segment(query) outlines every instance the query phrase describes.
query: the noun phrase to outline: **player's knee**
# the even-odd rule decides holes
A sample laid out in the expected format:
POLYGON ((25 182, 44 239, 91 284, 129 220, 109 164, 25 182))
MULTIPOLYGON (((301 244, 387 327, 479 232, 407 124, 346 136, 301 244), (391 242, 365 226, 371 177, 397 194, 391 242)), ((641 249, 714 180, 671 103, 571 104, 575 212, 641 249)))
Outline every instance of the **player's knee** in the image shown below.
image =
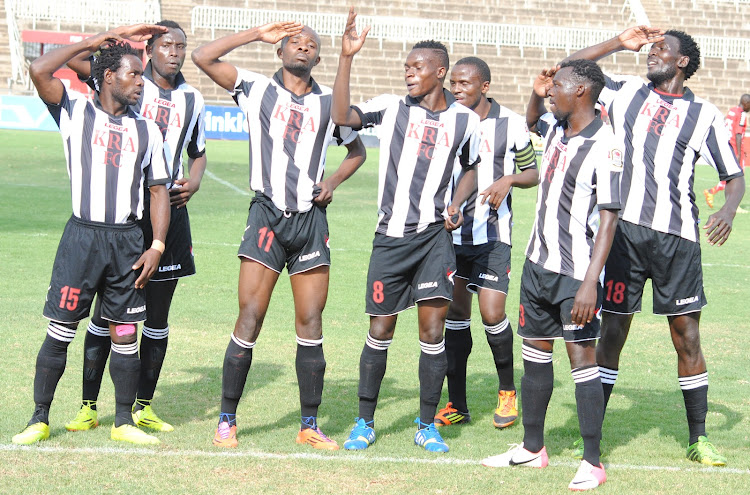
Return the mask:
POLYGON ((135 324, 129 323, 127 324, 118 324, 114 325, 114 330, 113 334, 111 333, 112 342, 118 345, 129 344, 136 342, 137 338, 137 328, 135 324))

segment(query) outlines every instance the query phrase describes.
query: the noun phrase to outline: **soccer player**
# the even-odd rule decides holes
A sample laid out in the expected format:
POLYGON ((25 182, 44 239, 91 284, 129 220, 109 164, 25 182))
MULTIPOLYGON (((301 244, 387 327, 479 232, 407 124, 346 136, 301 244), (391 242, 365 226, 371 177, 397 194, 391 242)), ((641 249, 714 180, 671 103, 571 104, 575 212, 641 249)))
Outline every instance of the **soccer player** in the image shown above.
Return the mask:
POLYGON ((723 116, 715 106, 693 94, 684 84, 700 65, 700 51, 693 38, 683 32, 638 26, 626 30, 618 36, 573 54, 570 58, 596 60, 621 50, 639 51, 645 44, 653 43, 647 56, 647 85, 637 76, 609 77, 600 98, 608 108, 615 133, 625 152, 621 189, 622 210, 611 253, 606 266, 601 338, 597 347, 597 361, 601 369, 605 408, 618 375, 620 354, 627 337, 634 313, 640 312, 643 289, 647 278, 653 280, 653 312, 667 317, 672 341, 678 356, 678 376, 684 399, 689 429, 687 458, 708 465, 723 466, 727 461, 706 438, 705 423, 707 411, 708 374, 700 343, 699 322, 702 308, 706 303, 703 287, 697 209, 693 188, 695 163, 699 155, 718 171, 720 180, 727 180, 725 205, 707 219, 704 228, 709 245, 723 245, 730 235, 734 216, 745 190, 743 174, 729 143, 730 137, 723 124, 723 116))
POLYGON ((239 315, 224 357, 221 410, 213 444, 222 447, 236 447, 236 411, 251 364, 253 351, 275 285, 285 265, 289 273, 295 306, 297 345, 296 367, 301 405, 301 429, 295 441, 318 449, 337 450, 337 443, 323 434, 316 420, 321 401, 326 363, 323 352, 322 315, 328 292, 330 255, 325 207, 331 202, 333 191, 360 167, 367 154, 357 133, 334 125, 331 119, 332 91, 312 78, 311 71, 320 61, 320 39, 315 31, 296 22, 280 22, 257 27, 213 41, 194 50, 192 60, 218 85, 232 92, 235 100, 246 116, 250 132, 250 187, 255 191, 238 255, 241 260, 239 283, 239 315), (283 67, 271 78, 233 66, 219 59, 240 46, 257 41, 272 44, 282 41, 277 52, 283 67), (348 153, 336 172, 323 181, 327 145, 333 140, 347 147, 348 153))
POLYGON ((370 317, 370 328, 360 360, 359 399, 359 415, 344 446, 348 450, 363 450, 375 441, 374 415, 381 384, 386 368, 387 350, 392 341, 398 313, 417 305, 421 353, 419 361, 420 409, 414 443, 429 451, 448 452, 448 447, 435 427, 434 420, 447 367, 443 328, 453 289, 456 261, 449 231, 460 226, 462 219, 459 206, 476 190, 476 164, 479 160, 479 115, 456 102, 451 94, 442 88, 449 67, 448 50, 440 43, 431 40, 417 43, 408 55, 404 65, 408 96, 382 95, 355 106, 350 106, 349 82, 353 57, 363 46, 369 27, 356 34, 356 13, 351 8, 348 15, 334 88, 333 117, 336 123, 357 129, 380 125, 380 154, 378 200, 378 222, 367 277, 366 312, 370 317), (452 175, 461 169, 465 172, 450 201, 452 175))
POLYGON ((158 267, 169 222, 169 199, 166 186, 171 180, 164 160, 162 138, 157 125, 137 115, 130 107, 138 101, 143 90, 143 66, 136 50, 124 43, 117 42, 118 36, 110 32, 99 34, 78 43, 53 50, 36 59, 30 66, 30 75, 42 100, 46 103, 62 134, 71 186, 73 215, 65 227, 56 256, 43 315, 50 320, 46 338, 37 356, 34 384, 35 411, 25 430, 12 438, 14 444, 29 444, 49 438, 49 410, 56 387, 65 369, 68 344, 73 340, 79 322, 88 317, 94 294, 100 301, 102 317, 106 320, 111 340, 110 372, 115 388, 116 414, 110 438, 137 444, 159 444, 159 440, 135 427, 131 412, 136 395, 140 370, 136 323, 146 320, 146 302, 143 288, 158 267), (83 95, 68 90, 53 73, 73 57, 98 50, 104 44, 91 72, 100 84, 92 102, 83 95), (148 187, 153 235, 152 245, 143 252, 143 233, 135 221, 141 218, 144 204, 144 183, 148 187))
POLYGON ((542 136, 545 146, 540 173, 542 178, 538 189, 535 221, 527 249, 521 282, 519 325, 518 333, 523 339, 524 374, 521 383, 521 391, 524 401, 524 441, 505 453, 484 459, 481 464, 492 467, 519 466, 543 468, 549 464, 544 441, 544 422, 553 387, 552 351, 555 339, 564 339, 571 367, 580 428, 584 441, 584 457, 569 487, 574 490, 593 489, 606 481, 606 475, 600 460, 600 444, 603 407, 603 397, 594 346, 599 333, 598 313, 601 305, 602 289, 599 278, 610 250, 617 222, 617 211, 620 207, 619 188, 623 154, 610 127, 597 117, 595 105, 605 81, 603 73, 596 63, 586 60, 576 60, 541 72, 535 81, 527 110, 527 125, 542 136), (546 113, 544 101, 548 96, 551 114, 546 113))
POLYGON ((473 110, 481 117, 480 132, 480 164, 477 169, 479 195, 472 195, 462 207, 464 222, 461 228, 453 231, 457 270, 454 280, 453 300, 450 304, 446 322, 445 345, 448 364, 447 375, 449 403, 437 413, 434 422, 438 427, 469 422, 470 418, 466 395, 466 375, 467 361, 472 348, 471 323, 472 293, 478 294, 480 312, 488 343, 492 352, 499 381, 497 407, 492 421, 496 428, 504 428, 513 424, 518 417, 513 371, 512 329, 505 312, 505 306, 510 276, 511 232, 512 220, 511 197, 513 187, 528 188, 537 185, 538 177, 535 154, 524 118, 486 96, 490 88, 491 74, 487 63, 477 57, 467 57, 458 61, 452 70, 450 78, 450 89, 457 102, 473 110), (521 173, 514 173, 517 167, 521 173))
MULTIPOLYGON (((748 117, 750 110, 750 94, 743 94, 740 100, 739 105, 730 109, 727 114, 724 121, 726 129, 730 132, 730 144, 743 170, 745 168, 748 154, 750 154, 750 129, 748 125, 748 117)), ((704 197, 709 208, 713 209, 714 199, 714 195, 720 191, 723 191, 726 185, 726 181, 719 181, 715 187, 703 191, 704 197)), ((739 206, 738 212, 743 211, 739 206)))
MULTIPOLYGON (((133 411, 137 425, 158 431, 173 431, 173 426, 160 418, 153 410, 151 404, 167 349, 169 331, 168 316, 178 279, 195 274, 190 226, 186 204, 199 188, 206 165, 205 146, 204 100, 200 92, 186 83, 181 71, 186 55, 187 41, 185 31, 174 21, 164 20, 156 24, 157 28, 142 24, 118 28, 113 31, 123 38, 139 41, 144 33, 153 33, 147 41, 146 52, 150 59, 145 68, 143 76, 144 87, 140 98, 133 108, 135 112, 157 124, 163 137, 165 157, 171 180, 168 186, 171 205, 170 223, 166 240, 166 246, 157 271, 145 289, 147 318, 142 331, 140 346, 141 369, 137 396, 133 411), (183 154, 186 150, 188 157, 189 180, 184 178, 183 154)), ((101 314, 101 305, 97 299, 94 316, 88 326, 84 348, 83 384, 82 405, 76 417, 64 426, 71 431, 88 430, 98 425, 96 404, 110 347, 109 332, 101 314)), ((85 53, 67 64, 92 85, 90 57, 85 53)), ((153 237, 146 196, 145 215, 141 222, 147 246, 153 237)))

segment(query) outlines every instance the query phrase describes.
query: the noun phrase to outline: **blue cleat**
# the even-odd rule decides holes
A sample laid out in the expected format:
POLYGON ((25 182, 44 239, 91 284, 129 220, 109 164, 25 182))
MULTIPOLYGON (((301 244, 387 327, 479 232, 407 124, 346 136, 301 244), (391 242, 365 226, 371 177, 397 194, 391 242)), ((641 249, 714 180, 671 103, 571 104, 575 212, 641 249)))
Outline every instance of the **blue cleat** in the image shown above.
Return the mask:
POLYGON ((449 448, 442 438, 434 423, 426 424, 421 422, 420 418, 416 418, 414 422, 419 425, 420 429, 416 432, 414 440, 415 444, 422 447, 426 450, 432 452, 448 452, 449 448))
POLYGON ((354 427, 352 429, 348 438, 343 445, 346 450, 362 450, 366 449, 375 442, 376 436, 374 429, 372 427, 374 421, 366 422, 361 418, 356 418, 354 427))

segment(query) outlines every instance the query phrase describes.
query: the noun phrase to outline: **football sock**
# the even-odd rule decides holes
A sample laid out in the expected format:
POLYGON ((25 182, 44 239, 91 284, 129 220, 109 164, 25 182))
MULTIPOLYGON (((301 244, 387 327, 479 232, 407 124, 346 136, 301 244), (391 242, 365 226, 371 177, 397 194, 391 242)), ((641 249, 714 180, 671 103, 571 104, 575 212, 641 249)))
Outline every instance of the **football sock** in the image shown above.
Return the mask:
POLYGON ((34 382, 34 393, 35 411, 29 424, 40 422, 49 424, 48 414, 57 385, 66 367, 68 345, 73 339, 75 335, 75 329, 60 323, 49 321, 46 337, 37 355, 34 382))
POLYGON ((445 349, 445 341, 441 340, 438 344, 430 344, 420 341, 421 352, 419 362, 420 402, 420 421, 424 424, 428 425, 434 422, 434 418, 439 403, 447 369, 447 359, 445 349))
POLYGON ((455 408, 462 412, 468 412, 466 393, 467 367, 468 358, 471 352, 473 343, 470 326, 471 320, 445 320, 445 350, 447 361, 447 379, 449 398, 455 408))
POLYGON ((84 362, 82 392, 82 400, 85 402, 95 402, 98 398, 103 378, 104 371, 111 347, 111 342, 108 325, 104 321, 103 326, 96 325, 93 318, 89 323, 84 342, 84 362))
POLYGON ((136 398, 140 371, 140 360, 138 356, 138 346, 137 342, 126 344, 111 343, 111 354, 109 370, 114 386, 114 392, 116 405, 115 410, 115 428, 127 424, 133 425, 132 414, 132 408, 136 398))
POLYGON ((620 372, 616 369, 612 369, 601 366, 599 366, 599 370, 603 393, 604 403, 603 416, 606 412, 606 409, 614 386, 620 372))
POLYGON ((531 452, 539 452, 544 446, 544 428, 546 412, 553 390, 554 375, 552 361, 552 352, 543 351, 524 342, 522 348, 522 353, 525 371, 521 381, 521 394, 523 405, 524 447, 531 452))
POLYGON ((600 445, 604 403, 602 387, 600 380, 599 369, 598 365, 593 365, 574 369, 571 372, 575 385, 575 394, 579 423, 580 432, 583 439, 584 448, 583 459, 595 467, 600 465, 600 445))
POLYGON ((313 340, 297 337, 296 371, 298 382, 301 411, 301 429, 316 428, 316 416, 321 402, 326 364, 322 346, 323 338, 313 340))
POLYGON ((708 371, 696 375, 679 377, 679 383, 683 394, 689 430, 689 445, 697 442, 699 437, 706 435, 705 426, 705 421, 708 409, 707 395, 708 387, 708 371))
POLYGON ((233 333, 226 350, 223 366, 222 381, 222 393, 221 408, 222 414, 236 414, 237 406, 242 395, 251 364, 253 349, 255 342, 249 342, 239 339, 233 333))
POLYGON ((228 423, 230 427, 236 425, 236 414, 230 413, 221 412, 219 416, 219 423, 226 422, 228 423))
POLYGON ((149 403, 153 398, 156 387, 164 360, 168 344, 169 327, 158 329, 151 328, 144 325, 142 332, 140 347, 141 369, 137 396, 143 403, 137 402, 135 406, 136 411, 142 409, 145 403, 149 403))
POLYGON ((498 390, 515 390, 513 362, 513 331, 510 323, 506 316, 500 323, 493 325, 485 325, 486 338, 492 352, 498 376, 499 387, 498 390))
POLYGON ((368 423, 374 420, 374 414, 382 381, 386 370, 387 356, 387 350, 393 340, 379 340, 370 336, 368 331, 366 342, 360 357, 359 373, 360 373, 358 390, 359 404, 359 417, 363 419, 368 423))

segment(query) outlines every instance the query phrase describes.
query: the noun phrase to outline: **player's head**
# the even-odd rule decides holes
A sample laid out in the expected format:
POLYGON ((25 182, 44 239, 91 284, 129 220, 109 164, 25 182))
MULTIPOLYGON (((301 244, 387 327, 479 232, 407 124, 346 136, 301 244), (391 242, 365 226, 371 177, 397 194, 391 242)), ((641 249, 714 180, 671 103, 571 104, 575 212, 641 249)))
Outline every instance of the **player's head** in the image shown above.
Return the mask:
POLYGON ((652 45, 647 58, 647 78, 657 86, 676 77, 680 77, 684 80, 688 79, 696 72, 700 65, 700 51, 698 46, 691 36, 681 31, 669 30, 664 33, 664 39, 652 45))
POLYGON ((552 87, 549 91, 550 103, 550 109, 557 120, 567 120, 570 115, 581 110, 594 108, 600 93, 605 84, 605 77, 600 67, 593 61, 582 59, 563 62, 555 74, 552 87))
POLYGON ((143 65, 137 50, 125 42, 112 44, 102 49, 92 64, 92 76, 99 86, 99 92, 109 94, 117 102, 124 105, 133 105, 137 103, 142 91, 143 83, 142 77, 143 65))
POLYGON ((187 40, 186 34, 179 24, 170 20, 162 20, 155 24, 168 28, 168 32, 155 34, 147 41, 146 52, 151 60, 153 70, 166 79, 171 79, 178 74, 182 67, 186 56, 187 40))
POLYGON ((750 111, 750 94, 743 94, 740 99, 740 103, 739 104, 742 108, 744 112, 746 112, 750 111))
POLYGON ((489 66, 482 59, 475 57, 466 57, 459 60, 454 66, 451 72, 450 79, 450 88, 451 92, 459 103, 471 109, 475 109, 486 95, 489 89, 491 78, 491 74, 489 66))
POLYGON ((447 49, 441 42, 431 40, 417 42, 408 55, 404 64, 406 85, 409 95, 415 98, 423 96, 433 91, 437 88, 442 88, 449 66, 449 58, 447 49))
POLYGON ((320 61, 320 39, 318 35, 314 30, 307 26, 303 26, 302 31, 298 34, 282 39, 280 48, 277 50, 277 54, 282 61, 282 67, 296 76, 303 77, 310 74, 313 67, 317 65, 320 61))

